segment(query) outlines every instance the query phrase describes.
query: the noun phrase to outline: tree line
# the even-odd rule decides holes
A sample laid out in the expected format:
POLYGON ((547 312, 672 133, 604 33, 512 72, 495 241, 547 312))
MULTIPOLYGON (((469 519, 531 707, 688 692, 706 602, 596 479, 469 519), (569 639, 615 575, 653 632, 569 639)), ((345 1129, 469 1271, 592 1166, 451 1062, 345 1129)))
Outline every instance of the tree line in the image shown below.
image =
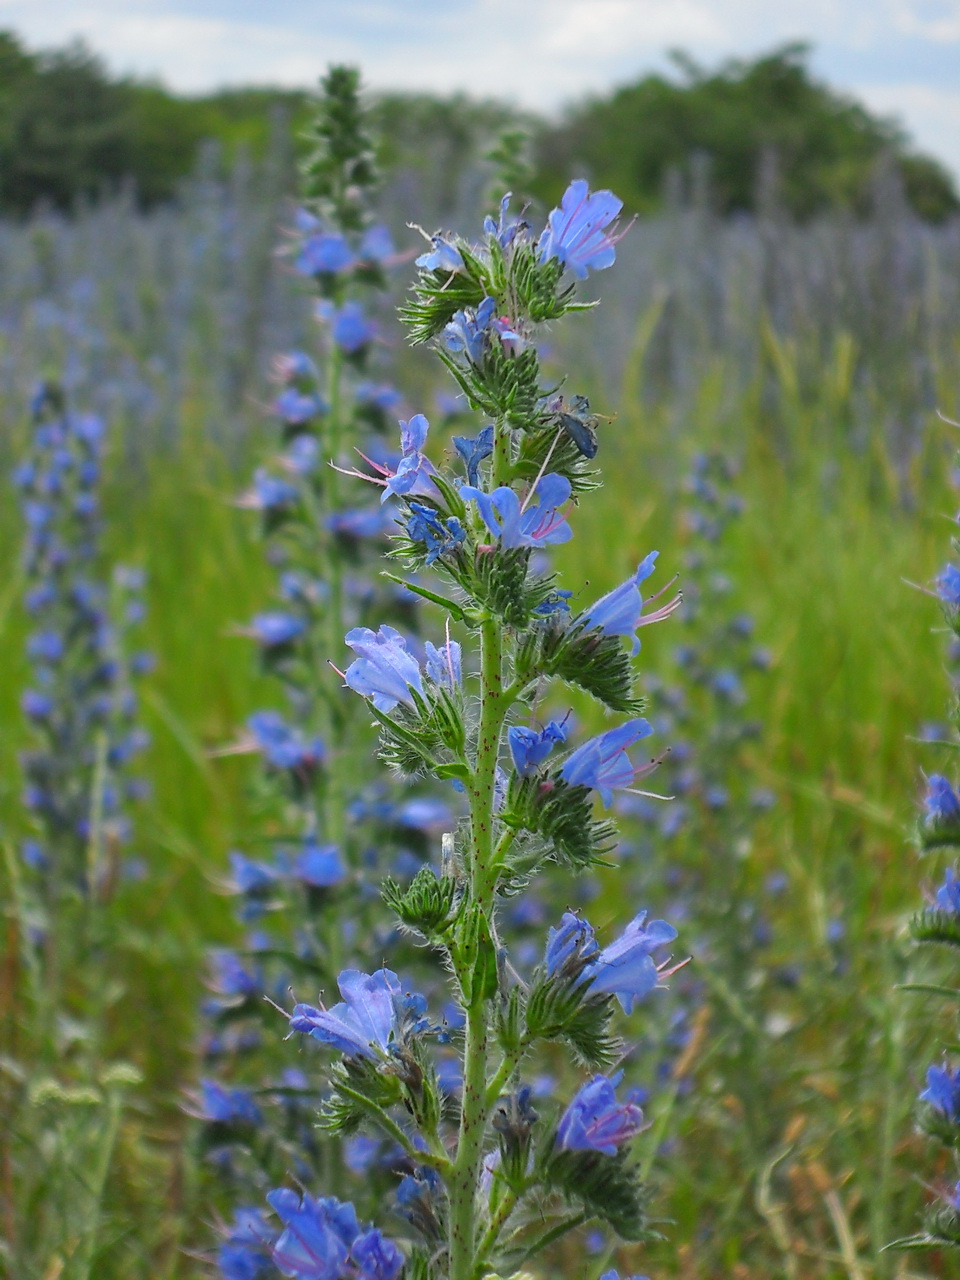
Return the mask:
MULTIPOLYGON (((674 75, 649 74, 610 92, 571 104, 558 119, 547 120, 497 102, 478 102, 466 96, 382 95, 373 103, 385 164, 434 168, 439 150, 448 184, 485 154, 501 130, 521 128, 528 134, 529 192, 548 205, 555 202, 572 172, 621 194, 629 211, 651 212, 685 184, 705 174, 710 201, 720 215, 754 211, 765 199, 775 199, 786 212, 802 219, 839 207, 858 215, 868 212, 878 166, 893 167, 916 214, 937 222, 960 210, 955 182, 942 163, 914 149, 904 129, 814 77, 806 44, 793 43, 751 60, 735 59, 709 70, 681 52, 672 55, 674 75), (423 154, 423 138, 431 137, 431 155, 423 154)), ((305 91, 241 87, 193 97, 174 94, 157 82, 111 76, 101 59, 80 42, 51 51, 30 52, 12 32, 0 32, 0 213, 19 218, 44 205, 67 210, 128 184, 144 207, 172 199, 206 139, 218 141, 225 164, 243 147, 256 156, 268 151, 280 118, 299 137, 311 115, 311 95, 305 91)))

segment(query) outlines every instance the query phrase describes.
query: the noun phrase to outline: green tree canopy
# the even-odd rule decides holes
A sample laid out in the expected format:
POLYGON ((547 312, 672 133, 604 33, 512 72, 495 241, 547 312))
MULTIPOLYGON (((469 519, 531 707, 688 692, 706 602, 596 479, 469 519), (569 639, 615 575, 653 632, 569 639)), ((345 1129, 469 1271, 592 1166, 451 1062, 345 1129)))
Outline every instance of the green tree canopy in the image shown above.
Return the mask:
POLYGON ((808 66, 809 47, 795 42, 751 61, 733 59, 710 73, 681 52, 672 55, 679 78, 650 75, 613 93, 571 108, 557 126, 544 129, 537 138, 538 192, 550 202, 560 193, 563 173, 578 168, 596 184, 613 188, 633 210, 647 211, 661 202, 667 172, 684 167, 695 153, 709 158, 712 195, 721 214, 754 208, 763 160, 775 157, 782 199, 787 209, 801 219, 828 208, 843 207, 865 211, 878 159, 889 154, 900 169, 909 201, 922 216, 937 220, 960 207, 950 175, 935 160, 912 153, 902 130, 894 123, 874 116, 861 105, 815 79, 808 66))

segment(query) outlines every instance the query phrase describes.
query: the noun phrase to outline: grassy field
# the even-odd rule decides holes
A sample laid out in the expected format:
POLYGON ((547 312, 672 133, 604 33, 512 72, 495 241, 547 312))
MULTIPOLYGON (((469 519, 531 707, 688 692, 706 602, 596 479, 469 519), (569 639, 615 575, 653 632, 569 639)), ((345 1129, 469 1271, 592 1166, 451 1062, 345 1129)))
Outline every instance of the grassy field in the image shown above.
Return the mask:
MULTIPOLYGON (((960 311, 949 302, 957 282, 931 268, 910 295, 913 311, 856 337, 822 306, 804 320, 796 288, 784 286, 780 301, 801 311, 780 321, 745 284, 736 321, 694 342, 682 312, 692 307, 689 257, 678 254, 676 281, 663 245, 654 281, 648 261, 632 258, 636 294, 614 294, 597 339, 591 316, 570 322, 593 348, 558 333, 557 344, 576 353, 594 405, 616 417, 602 431, 603 493, 584 502, 573 541, 557 560, 562 572, 600 592, 617 583, 652 546, 672 574, 690 539, 679 518, 678 482, 695 450, 717 449, 738 459, 745 510, 725 545, 732 607, 749 611, 773 661, 755 714, 765 728, 730 764, 776 794, 776 805, 757 822, 736 874, 758 896, 771 873, 784 872, 790 888, 765 907, 772 935, 753 984, 762 1024, 704 967, 710 998, 682 1092, 667 1084, 649 1108, 676 1132, 652 1163, 667 1240, 618 1263, 656 1276, 841 1278, 951 1274, 935 1255, 909 1267, 879 1247, 915 1227, 917 1210, 938 1173, 910 1113, 943 1024, 922 998, 893 991, 907 970, 904 924, 939 869, 921 864, 909 841, 923 776, 938 754, 915 740, 920 724, 942 718, 948 691, 937 603, 908 584, 927 584, 945 559, 955 498, 948 481, 955 431, 937 420, 932 406, 956 412, 960 311), (744 1103, 744 1080, 725 1078, 736 1021, 748 1024, 758 1073, 753 1110, 744 1103), (798 976, 788 988, 769 977, 790 967, 798 976), (842 922, 842 947, 831 940, 832 921, 842 922)), ((236 387, 221 367, 247 348, 223 342, 224 316, 213 306, 193 324, 180 367, 150 372, 148 333, 100 323, 119 293, 123 269, 101 257, 99 319, 78 336, 65 325, 52 346, 7 340, 4 459, 14 457, 26 427, 16 400, 37 365, 87 342, 94 331, 102 376, 126 359, 140 380, 159 379, 148 432, 139 440, 131 396, 118 392, 107 504, 110 552, 149 572, 147 638, 158 667, 143 683, 143 714, 152 739, 144 769, 153 790, 138 819, 136 848, 149 870, 116 899, 122 926, 113 966, 124 987, 112 1010, 111 1053, 136 1063, 144 1075, 106 1200, 125 1276, 194 1276, 203 1268, 181 1249, 205 1244, 209 1215, 180 1103, 197 1070, 193 1049, 207 947, 236 937, 229 904, 219 889, 231 847, 244 847, 258 824, 251 758, 211 756, 274 691, 231 628, 261 608, 271 588, 253 519, 232 502, 270 439, 258 422, 269 343, 298 340, 303 316, 282 322, 289 281, 270 277, 271 313, 243 338, 253 355, 236 387)), ((5 841, 22 836, 17 757, 26 740, 17 703, 26 680, 16 504, 8 488, 0 505, 0 816, 5 841)), ((644 856, 624 902, 622 883, 606 883, 594 914, 605 923, 659 897, 671 864, 694 868, 707 853, 680 837, 644 856)), ((645 634, 642 670, 677 679, 672 623, 645 634)), ((828 271, 835 246, 816 259, 817 235, 791 232, 779 263, 828 271)), ((427 357, 404 355, 399 380, 425 398, 427 357)), ((736 272, 735 229, 727 229, 713 274, 736 272)), ((254 264, 245 264, 251 316, 260 301, 254 264)), ((168 352, 173 319, 159 310, 160 348, 168 352)), ((668 235, 662 226, 637 229, 643 245, 668 235)), ((149 234, 127 214, 126 243, 149 234)), ((877 273, 889 227, 875 226, 877 273)), ((262 241, 275 221, 269 210, 258 215, 262 241)), ((897 243, 910 244, 910 224, 896 225, 897 243)), ((67 262, 61 262, 55 291, 67 290, 67 262)), ((17 306, 35 308, 24 285, 17 306)))

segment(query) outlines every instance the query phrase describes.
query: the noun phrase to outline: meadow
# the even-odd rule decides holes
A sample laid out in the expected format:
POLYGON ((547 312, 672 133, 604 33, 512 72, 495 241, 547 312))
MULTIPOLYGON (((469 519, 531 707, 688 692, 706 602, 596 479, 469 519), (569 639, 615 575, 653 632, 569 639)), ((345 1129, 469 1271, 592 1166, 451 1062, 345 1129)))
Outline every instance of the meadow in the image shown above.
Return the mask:
MULTIPOLYGON (((771 662, 761 682, 749 684, 750 712, 763 729, 730 750, 730 787, 767 788, 775 797, 732 851, 699 829, 632 837, 629 892, 604 874, 592 913, 605 924, 674 901, 677 873, 711 889, 734 882, 765 934, 730 984, 714 940, 699 960, 696 897, 680 929, 700 1007, 681 1067, 664 1074, 647 1107, 662 1142, 649 1159, 663 1241, 618 1254, 619 1263, 653 1276, 822 1279, 951 1275, 948 1257, 880 1252, 890 1240, 910 1233, 942 1170, 911 1119, 925 1070, 945 1032, 940 1005, 896 990, 913 963, 904 925, 940 872, 918 859, 911 837, 924 775, 939 763, 921 728, 941 719, 949 691, 939 604, 923 592, 945 560, 956 499, 950 476, 958 433, 937 416, 960 418, 960 221, 929 228, 909 213, 892 180, 881 175, 869 221, 830 216, 799 227, 773 207, 756 219, 718 220, 702 192, 636 224, 619 248, 618 269, 596 282, 604 306, 574 332, 558 331, 553 356, 600 414, 604 491, 579 514, 578 537, 555 557, 561 573, 605 592, 654 547, 668 573, 680 572, 697 539, 685 517, 684 477, 697 453, 719 453, 736 463, 735 488, 744 505, 711 566, 730 580, 724 609, 748 613, 771 662)), ((213 1194, 183 1097, 198 1075, 196 1046, 208 948, 236 943, 237 929, 225 890, 228 850, 247 847, 262 818, 252 757, 216 755, 252 711, 277 697, 236 628, 261 608, 271 583, 256 522, 235 500, 271 444, 269 364, 276 351, 310 347, 312 318, 302 285, 276 250, 292 220, 281 153, 263 166, 241 165, 228 181, 202 168, 176 205, 144 214, 123 198, 79 213, 0 226, 0 726, 0 833, 11 849, 26 835, 18 760, 28 735, 18 706, 27 678, 19 506, 6 479, 28 440, 27 399, 38 376, 60 377, 76 401, 107 419, 106 539, 111 556, 147 570, 145 641, 157 664, 141 685, 151 795, 137 814, 134 850, 144 867, 117 893, 107 1054, 140 1070, 100 1199, 102 1242, 88 1275, 167 1278, 203 1275, 213 1194)), ((472 233, 482 218, 477 177, 450 208, 400 173, 390 177, 381 202, 399 247, 421 251, 409 221, 472 233)), ((387 318, 382 326, 407 408, 439 417, 437 372, 387 318)), ((675 646, 708 617, 645 632, 640 670, 670 685, 681 678, 675 646)), ((13 1057, 20 1014, 13 923, 0 982, 4 1053, 13 1057)), ((552 1274, 599 1276, 609 1255, 582 1264, 577 1253, 552 1274)))

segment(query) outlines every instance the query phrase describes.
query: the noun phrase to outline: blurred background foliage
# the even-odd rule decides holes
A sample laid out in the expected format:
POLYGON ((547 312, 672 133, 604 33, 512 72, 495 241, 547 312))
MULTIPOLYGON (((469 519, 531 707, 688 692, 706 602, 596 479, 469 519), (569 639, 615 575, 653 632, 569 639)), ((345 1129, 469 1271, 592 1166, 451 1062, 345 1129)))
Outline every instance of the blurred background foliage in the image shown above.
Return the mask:
MULTIPOLYGON (((421 94, 383 94, 372 104, 387 167, 441 171, 450 203, 461 181, 499 130, 522 125, 531 136, 531 194, 553 204, 573 173, 618 191, 630 212, 649 212, 661 207, 678 185, 702 183, 708 171, 712 198, 719 214, 754 211, 761 202, 778 199, 790 214, 801 219, 842 207, 861 217, 869 211, 875 170, 881 160, 897 170, 912 209, 926 220, 940 221, 960 207, 952 177, 935 159, 915 152, 902 128, 817 80, 809 68, 807 45, 792 42, 754 60, 732 60, 710 71, 682 52, 673 53, 674 78, 651 74, 609 93, 571 104, 558 120, 541 119, 502 103, 476 101, 463 93, 447 98, 421 94)), ((255 157, 265 156, 280 125, 300 137, 311 114, 307 91, 239 87, 196 97, 177 96, 158 83, 113 77, 98 57, 79 42, 52 51, 28 52, 13 33, 0 33, 0 212, 20 217, 44 203, 62 210, 129 184, 143 207, 171 199, 194 165, 200 144, 215 141, 226 164, 244 147, 255 157)))

